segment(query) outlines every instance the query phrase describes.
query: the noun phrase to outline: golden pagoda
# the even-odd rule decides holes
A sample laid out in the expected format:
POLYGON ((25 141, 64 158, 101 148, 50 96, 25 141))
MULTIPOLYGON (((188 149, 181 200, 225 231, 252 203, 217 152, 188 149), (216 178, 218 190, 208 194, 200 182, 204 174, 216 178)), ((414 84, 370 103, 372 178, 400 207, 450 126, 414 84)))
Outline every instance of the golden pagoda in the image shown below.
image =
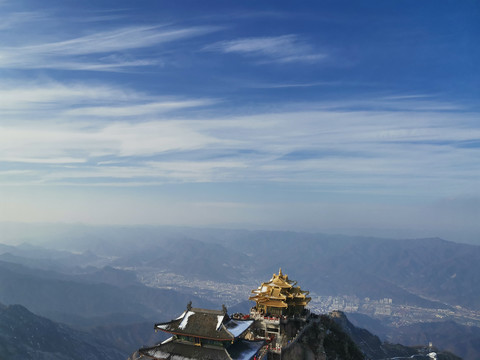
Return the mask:
POLYGON ((300 287, 296 286, 297 282, 288 279, 288 275, 283 275, 280 267, 278 275, 274 273, 269 282, 263 283, 257 289, 252 290, 252 294, 248 299, 256 302, 256 311, 265 314, 269 314, 278 316, 283 315, 299 315, 303 313, 306 305, 310 302, 311 298, 306 296, 310 293, 300 289, 300 287))

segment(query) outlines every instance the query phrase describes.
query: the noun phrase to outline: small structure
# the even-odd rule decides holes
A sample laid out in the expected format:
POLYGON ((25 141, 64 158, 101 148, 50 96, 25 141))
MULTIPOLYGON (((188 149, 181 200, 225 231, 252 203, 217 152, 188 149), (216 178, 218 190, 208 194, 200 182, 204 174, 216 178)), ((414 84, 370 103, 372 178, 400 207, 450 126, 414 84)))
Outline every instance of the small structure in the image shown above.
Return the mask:
POLYGON ((311 298, 306 296, 310 293, 300 289, 300 287, 296 286, 297 282, 288 279, 288 275, 282 273, 281 268, 280 267, 278 275, 274 273, 269 282, 263 283, 256 289, 251 291, 253 295, 248 298, 256 302, 256 311, 262 314, 278 316, 291 316, 303 314, 306 306, 310 302, 311 298))
POLYGON ((240 360, 249 360, 254 358, 265 343, 264 341, 252 341, 246 340, 241 336, 253 325, 254 320, 239 320, 230 318, 225 307, 221 310, 212 310, 192 308, 191 301, 187 306, 187 310, 177 318, 168 322, 155 324, 155 330, 160 330, 173 335, 169 339, 160 344, 150 348, 144 348, 139 350, 140 355, 147 359, 169 360, 178 359, 240 360))

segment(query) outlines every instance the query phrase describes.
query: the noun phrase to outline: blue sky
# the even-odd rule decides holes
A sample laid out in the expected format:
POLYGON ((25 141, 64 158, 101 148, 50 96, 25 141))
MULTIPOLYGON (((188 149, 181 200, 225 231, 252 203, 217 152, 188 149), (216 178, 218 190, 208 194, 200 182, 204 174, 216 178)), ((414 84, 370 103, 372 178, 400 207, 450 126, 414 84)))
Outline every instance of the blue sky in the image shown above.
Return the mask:
POLYGON ((324 1, 320 2, 196 1, 0 1, 0 196, 0 221, 215 226, 252 227, 397 236, 442 236, 452 240, 475 242, 480 238, 480 121, 479 117, 480 65, 480 4, 476 1, 324 1))

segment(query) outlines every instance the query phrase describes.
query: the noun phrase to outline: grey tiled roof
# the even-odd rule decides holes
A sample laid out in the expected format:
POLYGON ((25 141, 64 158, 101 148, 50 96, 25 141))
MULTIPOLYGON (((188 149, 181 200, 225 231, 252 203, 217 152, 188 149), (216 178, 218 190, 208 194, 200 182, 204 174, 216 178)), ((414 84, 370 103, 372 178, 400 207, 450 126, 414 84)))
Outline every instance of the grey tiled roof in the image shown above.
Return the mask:
POLYGON ((180 357, 186 360, 194 359, 197 360, 232 360, 224 348, 216 348, 198 347, 191 344, 186 344, 172 341, 150 348, 144 349, 140 349, 140 353, 153 359, 170 360, 180 357))
POLYGON ((242 339, 237 341, 227 349, 219 347, 200 347, 176 341, 169 341, 150 348, 140 349, 139 353, 148 358, 162 360, 171 360, 181 358, 185 360, 250 360, 260 349, 264 345, 264 341, 247 341, 242 339))
POLYGON ((205 338, 216 340, 227 340, 232 341, 250 326, 253 321, 241 322, 232 320, 222 311, 201 309, 197 308, 192 308, 186 311, 178 318, 169 322, 155 324, 155 328, 169 333, 205 338))

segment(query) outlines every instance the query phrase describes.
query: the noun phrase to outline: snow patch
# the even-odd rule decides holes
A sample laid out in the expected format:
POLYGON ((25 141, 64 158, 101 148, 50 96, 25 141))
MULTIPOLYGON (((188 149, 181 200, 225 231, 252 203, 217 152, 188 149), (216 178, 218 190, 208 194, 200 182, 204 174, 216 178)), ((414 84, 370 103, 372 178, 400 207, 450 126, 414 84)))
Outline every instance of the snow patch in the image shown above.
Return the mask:
POLYGON ((153 357, 156 358, 169 358, 167 357, 171 354, 158 350, 154 350, 156 351, 150 351, 149 350, 148 355, 153 357))
POLYGON ((189 317, 195 314, 194 312, 190 311, 188 311, 179 325, 179 328, 183 330, 184 330, 188 323, 188 321, 189 317))
POLYGON ((254 320, 240 321, 234 320, 230 320, 226 325, 227 330, 232 334, 235 338, 239 336, 244 332, 252 325, 253 321, 254 320))
POLYGON ((176 320, 182 319, 185 315, 186 311, 184 311, 180 316, 175 319, 176 320))
POLYGON ((173 336, 171 337, 166 340, 162 342, 161 341, 161 345, 168 343, 172 341, 173 341, 174 337, 173 336))
POLYGON ((224 316, 225 315, 217 315, 217 323, 216 330, 218 331, 220 328, 223 322, 224 316))
POLYGON ((189 358, 177 355, 174 355, 170 358, 173 360, 196 360, 193 358, 189 358))

